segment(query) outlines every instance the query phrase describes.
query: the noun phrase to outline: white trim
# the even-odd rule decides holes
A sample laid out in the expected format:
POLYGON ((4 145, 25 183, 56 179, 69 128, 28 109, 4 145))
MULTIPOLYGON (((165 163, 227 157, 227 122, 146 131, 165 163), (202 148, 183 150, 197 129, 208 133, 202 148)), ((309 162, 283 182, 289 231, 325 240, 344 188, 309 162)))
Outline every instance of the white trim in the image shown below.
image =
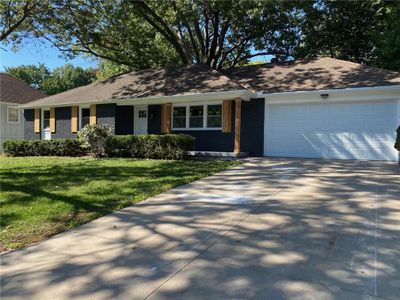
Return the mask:
POLYGON ((386 86, 364 87, 349 88, 333 89, 321 89, 305 91, 298 91, 280 92, 270 93, 260 92, 256 92, 254 95, 257 97, 276 96, 274 95, 282 96, 291 95, 310 94, 333 93, 337 94, 342 93, 356 92, 373 91, 399 91, 400 93, 400 85, 391 85, 390 86, 386 86))
POLYGON ((148 120, 149 116, 148 109, 148 105, 135 105, 133 108, 134 113, 133 122, 133 131, 134 135, 137 135, 142 134, 144 133, 138 133, 138 123, 139 113, 138 115, 139 110, 146 110, 146 132, 145 134, 148 134, 148 120))
POLYGON ((318 102, 321 103, 340 102, 363 101, 378 101, 397 100, 400 93, 400 85, 395 87, 369 88, 358 88, 335 90, 323 90, 303 92, 280 93, 270 94, 264 94, 264 98, 266 99, 266 103, 271 104, 279 104, 302 103, 318 102), (320 94, 328 94, 329 96, 323 99, 320 94))
MULTIPOLYGON (((157 96, 137 98, 117 99, 109 99, 96 101, 80 102, 74 102, 51 104, 52 107, 59 107, 79 105, 102 104, 111 103, 115 103, 118 105, 140 105, 161 104, 173 102, 176 103, 180 103, 200 101, 205 101, 228 100, 234 99, 240 97, 242 100, 249 101, 255 94, 245 89, 240 90, 205 93, 185 94, 169 96, 157 96)), ((50 104, 37 104, 29 105, 20 105, 19 108, 40 108, 44 106, 48 106, 50 104)))
POLYGON ((12 124, 20 124, 20 116, 21 118, 20 113, 21 113, 17 106, 7 105, 7 123, 12 124), (10 121, 9 118, 9 109, 12 108, 13 108, 17 110, 17 119, 16 123, 15 121, 10 121))
POLYGON ((222 130, 222 126, 220 127, 207 127, 208 107, 210 105, 221 105, 221 123, 222 121, 222 101, 214 101, 210 102, 198 102, 173 104, 172 106, 171 113, 171 120, 172 126, 171 126, 173 131, 201 131, 222 130), (203 127, 190 127, 190 106, 202 106, 203 108, 203 127), (173 116, 174 108, 177 107, 185 107, 186 109, 186 117, 185 115, 186 127, 184 128, 177 128, 173 127, 173 116))
POLYGON ((45 108, 41 108, 41 120, 40 124, 41 128, 41 140, 45 140, 46 134, 47 133, 49 133, 51 139, 50 121, 50 117, 49 120, 49 126, 48 128, 44 128, 44 111, 49 111, 50 114, 50 107, 43 107, 45 108))

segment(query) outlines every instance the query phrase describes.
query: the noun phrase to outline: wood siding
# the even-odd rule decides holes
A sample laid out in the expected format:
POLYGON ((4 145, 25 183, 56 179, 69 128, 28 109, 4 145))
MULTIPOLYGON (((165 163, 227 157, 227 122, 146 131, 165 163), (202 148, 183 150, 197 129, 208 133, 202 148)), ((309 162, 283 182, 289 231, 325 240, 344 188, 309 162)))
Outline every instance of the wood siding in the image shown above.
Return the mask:
POLYGON ((223 101, 222 116, 222 132, 226 133, 230 133, 232 131, 231 126, 231 119, 232 105, 232 101, 230 100, 225 100, 223 101))
POLYGON ((78 130, 78 106, 72 106, 71 109, 71 133, 76 133, 78 130))
POLYGON ((161 107, 161 132, 163 133, 170 134, 171 132, 171 112, 172 104, 170 103, 166 103, 168 104, 163 104, 161 107))
POLYGON ((35 109, 34 114, 34 131, 35 133, 39 133, 41 132, 40 125, 40 121, 41 117, 40 114, 40 109, 35 109))
POLYGON ((56 122, 55 113, 55 109, 56 108, 52 107, 50 109, 50 129, 51 133, 55 133, 56 131, 56 122))
POLYGON ((90 125, 95 125, 96 123, 96 105, 92 104, 94 105, 90 105, 90 125))

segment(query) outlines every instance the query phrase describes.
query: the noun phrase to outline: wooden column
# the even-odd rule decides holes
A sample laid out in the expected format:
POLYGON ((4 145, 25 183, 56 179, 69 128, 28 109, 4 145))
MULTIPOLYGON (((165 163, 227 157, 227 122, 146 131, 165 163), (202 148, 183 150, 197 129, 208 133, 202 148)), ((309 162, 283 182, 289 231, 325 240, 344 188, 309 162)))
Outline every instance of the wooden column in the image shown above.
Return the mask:
POLYGON ((56 131, 56 122, 55 113, 55 109, 56 108, 52 107, 50 109, 50 129, 51 133, 55 133, 56 131))
POLYGON ((170 134, 171 132, 171 111, 172 105, 171 103, 167 103, 162 105, 161 106, 161 132, 163 133, 170 134))
POLYGON ((76 133, 78 130, 78 106, 72 106, 71 109, 71 131, 72 133, 76 133))
POLYGON ((90 125, 95 125, 97 120, 96 113, 96 105, 94 104, 92 105, 90 105, 90 125))
POLYGON ((41 132, 40 128, 41 120, 41 115, 40 117, 41 110, 39 109, 35 109, 34 112, 34 131, 35 133, 39 133, 41 132))
POLYGON ((231 116, 232 108, 231 110, 232 104, 232 100, 225 100, 223 101, 222 114, 222 132, 226 133, 230 133, 231 131, 231 116))
POLYGON ((235 101, 235 126, 234 145, 234 153, 237 154, 241 152, 240 138, 241 120, 241 98, 236 98, 235 101))

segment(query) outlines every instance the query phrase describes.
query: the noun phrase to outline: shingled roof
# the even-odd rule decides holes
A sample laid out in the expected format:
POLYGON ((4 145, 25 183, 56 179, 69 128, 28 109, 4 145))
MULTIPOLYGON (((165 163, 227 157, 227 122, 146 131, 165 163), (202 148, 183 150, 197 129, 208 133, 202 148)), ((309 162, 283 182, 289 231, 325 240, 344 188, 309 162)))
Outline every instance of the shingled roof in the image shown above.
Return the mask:
POLYGON ((387 70, 370 67, 355 63, 326 57, 319 57, 319 58, 281 63, 272 63, 248 66, 232 69, 225 73, 231 79, 242 85, 253 92, 275 93, 284 92, 302 91, 366 87, 370 87, 394 85, 400 85, 400 73, 387 70))
POLYGON ((24 82, 8 74, 4 73, 0 73, 0 102, 14 103, 19 104, 24 104, 34 100, 36 100, 47 96, 46 94, 40 91, 33 88, 24 82))
POLYGON ((119 100, 137 98, 200 94, 201 93, 218 92, 244 90, 244 88, 219 72, 212 69, 206 65, 201 64, 169 68, 151 69, 127 73, 115 76, 105 80, 93 83, 89 85, 73 89, 30 103, 35 106, 44 105, 56 105, 72 103, 90 103, 108 100, 119 100))
POLYGON ((118 100, 152 97, 181 96, 217 92, 242 91, 258 93, 270 93, 362 87, 370 87, 394 85, 400 85, 400 73, 365 66, 358 64, 336 59, 322 57, 314 59, 282 63, 273 63, 249 66, 237 68, 223 72, 216 71, 205 65, 201 64, 169 68, 150 69, 122 74, 85 86, 73 89, 29 103, 26 107, 41 106, 64 105, 80 103, 93 103, 107 101, 118 102, 118 100))

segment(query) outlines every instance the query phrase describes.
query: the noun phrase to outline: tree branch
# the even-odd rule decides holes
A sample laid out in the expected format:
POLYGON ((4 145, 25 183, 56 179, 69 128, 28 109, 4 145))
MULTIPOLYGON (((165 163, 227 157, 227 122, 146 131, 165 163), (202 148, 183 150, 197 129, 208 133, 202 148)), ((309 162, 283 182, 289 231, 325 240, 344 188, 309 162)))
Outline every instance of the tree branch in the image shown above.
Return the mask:
POLYGON ((143 12, 143 16, 146 20, 150 24, 161 34, 167 39, 176 50, 178 54, 181 59, 183 64, 189 63, 188 57, 186 55, 181 44, 180 44, 176 35, 161 17, 157 15, 157 13, 153 10, 142 0, 139 1, 131 0, 132 4, 137 7, 143 12))

